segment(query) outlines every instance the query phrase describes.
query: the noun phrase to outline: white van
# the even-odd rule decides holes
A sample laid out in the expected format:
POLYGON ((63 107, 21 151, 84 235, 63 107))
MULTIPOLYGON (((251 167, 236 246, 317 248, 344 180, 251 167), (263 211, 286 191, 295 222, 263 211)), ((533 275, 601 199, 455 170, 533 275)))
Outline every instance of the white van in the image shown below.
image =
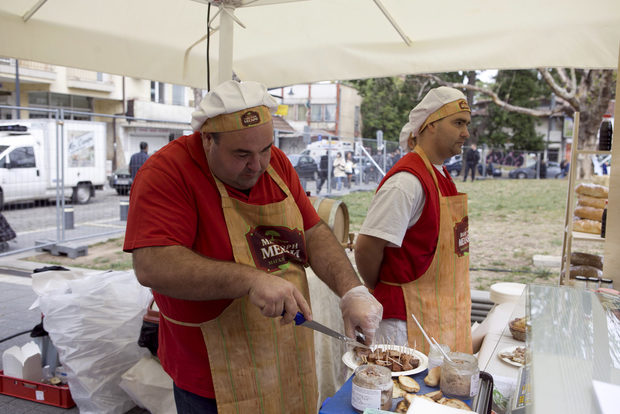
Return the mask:
POLYGON ((328 150, 331 152, 331 156, 334 157, 336 152, 340 152, 344 157, 347 152, 354 152, 354 143, 349 141, 334 140, 324 139, 325 140, 316 141, 309 144, 304 151, 300 154, 309 155, 312 157, 318 162, 320 162, 320 157, 327 154, 328 150))
POLYGON ((56 199, 56 181, 64 178, 64 197, 71 197, 74 203, 85 204, 95 195, 95 189, 102 189, 106 179, 105 167, 106 151, 106 124, 102 122, 72 121, 64 121, 64 145, 61 149, 64 156, 62 168, 57 167, 59 156, 57 149, 56 120, 13 120, 0 122, 0 211, 6 203, 27 201, 56 199))

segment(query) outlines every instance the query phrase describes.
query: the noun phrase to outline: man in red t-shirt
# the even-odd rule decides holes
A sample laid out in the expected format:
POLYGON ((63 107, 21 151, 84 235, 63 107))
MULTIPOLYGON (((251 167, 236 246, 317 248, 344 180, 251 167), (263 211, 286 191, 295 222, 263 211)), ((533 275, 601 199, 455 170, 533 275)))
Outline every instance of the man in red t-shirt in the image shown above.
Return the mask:
POLYGON ((401 133, 400 145, 411 151, 399 160, 380 183, 356 242, 355 255, 358 270, 368 286, 384 307, 383 320, 377 334, 399 344, 407 343, 428 354, 429 346, 415 320, 419 322, 430 336, 457 351, 471 352, 470 308, 471 304, 468 265, 469 244, 466 194, 459 194, 450 176, 442 165, 444 160, 461 152, 462 146, 469 136, 470 109, 463 93, 453 88, 440 87, 431 90, 411 112, 407 123, 401 133))
POLYGON ((274 147, 271 113, 278 105, 260 83, 227 81, 210 91, 192 116, 193 134, 179 138, 153 154, 138 172, 131 191, 124 250, 132 253, 135 273, 141 284, 151 287, 160 312, 159 345, 158 353, 163 367, 172 378, 178 412, 273 412, 284 407, 290 412, 316 412, 317 389, 312 331, 290 323, 299 311, 312 320, 304 266, 311 265, 315 273, 339 296, 346 334, 352 337, 357 328, 371 341, 381 319, 382 307, 361 283, 338 241, 312 207, 291 164, 280 150, 274 147))

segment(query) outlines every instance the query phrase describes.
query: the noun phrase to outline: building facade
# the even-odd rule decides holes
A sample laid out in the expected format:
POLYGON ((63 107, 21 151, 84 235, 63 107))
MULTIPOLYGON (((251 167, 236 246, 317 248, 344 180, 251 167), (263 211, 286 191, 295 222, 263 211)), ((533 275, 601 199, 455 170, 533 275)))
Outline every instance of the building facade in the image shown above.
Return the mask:
POLYGON ((294 85, 277 89, 281 98, 281 102, 286 108, 283 114, 284 119, 297 131, 301 133, 310 131, 313 136, 320 134, 335 136, 350 140, 360 136, 361 126, 360 108, 362 99, 354 88, 339 82, 321 82, 321 83, 294 85))
POLYGON ((24 107, 28 109, 0 108, 0 119, 5 120, 16 119, 51 118, 57 115, 49 110, 63 110, 64 119, 102 121, 107 122, 107 147, 108 173, 127 164, 131 155, 139 150, 139 142, 146 141, 149 145, 149 152, 155 152, 171 140, 191 130, 189 123, 194 105, 194 90, 188 87, 71 68, 9 58, 0 58, 0 105, 24 107), (111 117, 102 117, 94 114, 105 114, 111 117))
MULTIPOLYGON (((202 98, 203 91, 184 86, 21 60, 0 57, 0 105, 25 108, 20 110, 13 108, 0 108, 0 119, 5 120, 15 119, 54 118, 61 109, 65 119, 101 121, 108 123, 107 134, 107 145, 108 175, 116 169, 127 165, 132 154, 138 151, 140 142, 147 141, 150 154, 156 151, 175 138, 191 132, 190 121, 195 101, 202 98)), ((351 141, 360 136, 361 126, 360 108, 362 99, 354 88, 338 82, 323 82, 272 89, 271 93, 279 97, 281 116, 273 121, 282 139, 276 144, 288 153, 301 152, 309 142, 329 136, 337 136, 351 141)))

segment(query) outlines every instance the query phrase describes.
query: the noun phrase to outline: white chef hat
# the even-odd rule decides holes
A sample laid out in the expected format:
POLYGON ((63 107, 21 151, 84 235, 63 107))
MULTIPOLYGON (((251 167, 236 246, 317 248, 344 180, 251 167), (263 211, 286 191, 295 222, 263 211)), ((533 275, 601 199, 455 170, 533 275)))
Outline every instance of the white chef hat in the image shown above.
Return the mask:
POLYGON ((240 82, 229 80, 217 86, 207 93, 200 103, 198 109, 192 113, 191 127, 196 131, 201 130, 205 132, 224 132, 238 130, 256 126, 270 121, 272 112, 276 110, 278 105, 276 101, 268 92, 266 87, 262 84, 254 81, 240 82))
POLYGON ((409 115, 409 122, 402 127, 399 140, 400 145, 403 149, 407 149, 408 140, 410 136, 418 136, 428 124, 459 112, 466 111, 471 112, 465 96, 461 91, 450 87, 440 86, 429 91, 419 104, 412 109, 409 115))

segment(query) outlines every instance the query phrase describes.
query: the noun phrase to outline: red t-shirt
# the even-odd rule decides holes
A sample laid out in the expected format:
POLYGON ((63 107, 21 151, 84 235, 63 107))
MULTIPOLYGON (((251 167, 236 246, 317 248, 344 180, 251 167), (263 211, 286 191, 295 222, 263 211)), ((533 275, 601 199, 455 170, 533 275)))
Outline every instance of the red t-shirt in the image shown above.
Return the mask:
MULTIPOLYGON (((140 247, 181 245, 216 260, 234 261, 232 249, 221 206, 221 197, 209 170, 199 132, 175 140, 151 156, 139 171, 132 187, 124 246, 126 253, 140 247)), ((179 387, 199 395, 211 398, 215 398, 206 348, 200 328, 179 326, 160 318, 158 355, 165 370, 179 387)), ((159 310, 170 318, 183 322, 200 323, 215 318, 230 304, 232 300, 198 301, 179 300, 153 291, 159 310)), ((270 164, 288 186, 301 212, 305 231, 317 224, 320 219, 306 195, 292 166, 282 151, 272 146, 270 164)), ((248 195, 226 185, 230 197, 252 204, 261 205, 283 200, 286 196, 268 174, 264 173, 248 195)))
MULTIPOLYGON (((408 153, 397 162, 380 184, 379 189, 390 176, 402 171, 409 172, 418 178, 425 194, 425 204, 419 219, 405 234, 401 247, 384 247, 384 256, 379 273, 379 279, 388 282, 403 284, 418 279, 426 272, 434 257, 437 245, 439 232, 439 196, 433 178, 418 153, 408 153)), ((401 286, 396 286, 378 283, 373 292, 378 301, 383 304, 383 319, 395 318, 405 321, 407 313, 401 286)), ((445 177, 435 170, 440 191, 443 196, 450 196, 458 194, 456 187, 450 176, 444 168, 445 177)))

